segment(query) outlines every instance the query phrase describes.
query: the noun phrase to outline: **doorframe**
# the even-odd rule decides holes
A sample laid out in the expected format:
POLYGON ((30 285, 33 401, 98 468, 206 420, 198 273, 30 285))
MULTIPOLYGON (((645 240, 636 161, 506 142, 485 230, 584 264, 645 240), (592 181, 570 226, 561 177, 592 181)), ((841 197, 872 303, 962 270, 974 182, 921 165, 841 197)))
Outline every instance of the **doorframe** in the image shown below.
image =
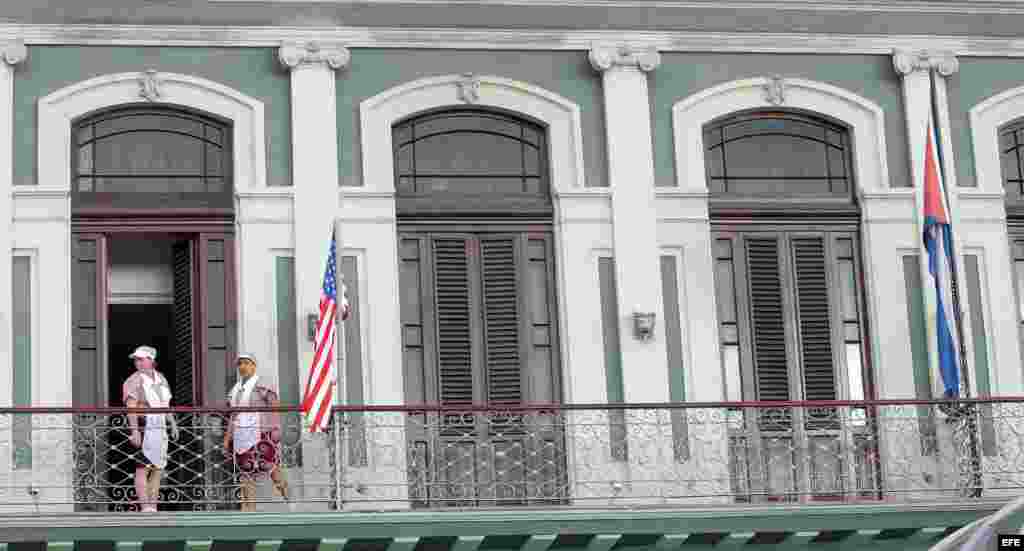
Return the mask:
POLYGON ((207 309, 200 298, 208 287, 206 271, 201 267, 206 257, 205 243, 213 236, 225 237, 231 244, 225 247, 225 312, 234 315, 235 323, 225 328, 228 351, 237 347, 237 335, 229 333, 238 329, 238 294, 239 290, 235 223, 231 212, 168 210, 158 212, 146 211, 122 211, 91 212, 86 215, 72 215, 71 226, 72 243, 78 237, 99 238, 100 246, 97 252, 97 287, 97 322, 101 328, 100 358, 103 369, 98 382, 105 404, 110 403, 109 388, 109 323, 110 241, 118 236, 148 234, 159 234, 166 237, 188 239, 195 243, 192 254, 193 298, 193 403, 197 406, 207 406, 218 398, 205 396, 205 385, 208 376, 207 361, 201 350, 205 350, 207 338, 203 329, 208 325, 207 309))

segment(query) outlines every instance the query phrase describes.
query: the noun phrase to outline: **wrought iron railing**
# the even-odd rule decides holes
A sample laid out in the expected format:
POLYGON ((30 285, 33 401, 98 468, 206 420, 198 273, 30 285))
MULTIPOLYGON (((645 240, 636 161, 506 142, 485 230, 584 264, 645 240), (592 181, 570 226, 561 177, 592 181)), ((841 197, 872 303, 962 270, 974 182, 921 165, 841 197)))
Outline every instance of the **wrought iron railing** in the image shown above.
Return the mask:
MULTIPOLYGON (((953 500, 1024 495, 1024 398, 948 401, 709 403, 633 405, 581 405, 451 408, 431 407, 338 407, 327 432, 312 434, 302 429, 300 413, 295 408, 235 410, 241 412, 272 412, 279 422, 272 431, 260 426, 261 442, 274 452, 255 457, 269 472, 276 465, 287 482, 286 501, 272 482, 247 483, 249 474, 225 445, 226 412, 213 409, 144 410, 175 415, 178 437, 170 439, 158 497, 160 510, 309 510, 543 506, 699 506, 729 504, 953 500)), ((137 453, 125 409, 0 408, 0 514, 39 511, 125 511, 139 508, 135 481, 137 453)))

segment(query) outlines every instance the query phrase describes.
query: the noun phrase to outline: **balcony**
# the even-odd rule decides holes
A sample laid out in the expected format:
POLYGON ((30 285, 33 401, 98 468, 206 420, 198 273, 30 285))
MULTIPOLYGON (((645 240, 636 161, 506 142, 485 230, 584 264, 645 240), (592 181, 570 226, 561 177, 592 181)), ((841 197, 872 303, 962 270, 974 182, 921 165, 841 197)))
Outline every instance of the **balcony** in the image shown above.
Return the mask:
MULTIPOLYGON (((265 431, 278 446, 278 458, 289 484, 287 502, 266 482, 244 500, 264 515, 249 516, 255 527, 293 517, 301 525, 345 525, 340 516, 370 511, 399 525, 428 518, 530 518, 534 522, 589 522, 600 517, 629 518, 632 527, 666 516, 706 522, 732 518, 738 523, 757 521, 748 536, 773 531, 784 531, 787 515, 859 515, 874 519, 868 530, 909 528, 892 524, 900 513, 940 513, 943 521, 916 520, 936 538, 1024 493, 1024 399, 945 401, 698 403, 627 405, 552 405, 453 409, 429 406, 335 408, 329 432, 312 434, 302 429, 300 412, 293 408, 236 410, 276 417, 278 430, 265 431)), ((235 514, 243 497, 239 467, 224 446, 226 411, 213 409, 146 410, 174 415, 181 430, 169 444, 169 459, 160 490, 160 514, 137 514, 132 453, 125 409, 22 408, 0 410, 0 522, 46 530, 39 522, 70 522, 82 530, 97 519, 127 526, 156 522, 170 515, 199 524, 235 514)), ((393 538, 395 528, 377 535, 393 538)))

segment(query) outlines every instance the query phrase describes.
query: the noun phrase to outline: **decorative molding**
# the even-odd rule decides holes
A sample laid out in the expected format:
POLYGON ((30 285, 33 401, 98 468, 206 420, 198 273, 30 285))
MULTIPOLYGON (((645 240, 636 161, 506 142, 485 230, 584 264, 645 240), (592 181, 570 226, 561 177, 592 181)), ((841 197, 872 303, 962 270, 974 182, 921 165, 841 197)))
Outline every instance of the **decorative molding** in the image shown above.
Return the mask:
POLYGON ((331 69, 338 70, 347 67, 351 59, 351 52, 343 46, 323 47, 319 43, 310 41, 303 45, 292 43, 286 43, 281 45, 278 50, 278 59, 283 66, 290 70, 309 65, 325 65, 331 69))
MULTIPOLYGON (((628 0, 454 0, 368 0, 366 4, 405 4, 450 5, 455 4, 471 6, 594 7, 608 8, 625 7, 637 9, 664 8, 702 8, 796 10, 872 13, 910 12, 915 13, 934 13, 955 15, 990 14, 1020 14, 1024 12, 1019 0, 924 0, 920 1, 896 0, 889 2, 878 0, 843 0, 821 1, 793 0, 639 0, 635 2, 628 0)), ((299 2, 310 3, 341 4, 343 0, 272 0, 282 4, 299 2)), ((211 3, 251 2, 251 0, 210 0, 211 3)))
MULTIPOLYGON (((886 192, 890 190, 886 157, 884 112, 877 104, 846 90, 828 84, 802 79, 790 78, 785 80, 786 102, 788 106, 826 115, 849 124, 852 128, 858 193, 886 192)), ((764 93, 772 79, 761 77, 729 82, 694 94, 676 103, 672 108, 677 190, 707 194, 707 189, 703 148, 703 126, 720 117, 743 110, 771 107, 764 93)))
POLYGON ((462 78, 456 84, 458 88, 458 96, 464 102, 472 104, 480 100, 480 80, 472 73, 464 73, 462 78))
POLYGON ((765 83, 763 87, 766 101, 770 104, 778 106, 783 104, 785 101, 785 81, 779 76, 775 76, 770 78, 768 82, 765 83))
MULTIPOLYGON (((70 184, 71 123, 76 118, 99 109, 137 102, 141 94, 140 72, 128 72, 100 76, 73 84, 55 91, 38 100, 38 188, 68 191, 70 184)), ((233 167, 237 193, 266 189, 266 154, 264 128, 265 120, 263 103, 224 85, 194 76, 160 72, 159 96, 161 101, 199 109, 231 120, 233 124, 233 167)))
POLYGON ((894 48, 912 51, 928 50, 948 52, 954 55, 972 57, 1024 57, 1024 39, 990 37, 979 35, 897 35, 873 34, 717 32, 578 29, 548 29, 542 30, 416 27, 359 27, 231 26, 103 25, 32 25, 0 24, 0 36, 19 37, 28 45, 271 47, 314 41, 345 44, 349 48, 410 48, 555 51, 587 51, 596 43, 627 43, 664 52, 722 52, 892 55, 894 48))
POLYGON ((605 72, 614 68, 637 70, 644 72, 651 72, 661 64, 661 57, 656 48, 638 46, 627 44, 620 44, 616 45, 595 43, 590 49, 588 57, 593 68, 599 72, 605 72))
POLYGON ((139 75, 139 83, 140 87, 139 96, 151 102, 157 101, 161 95, 160 89, 162 84, 158 76, 157 71, 152 68, 139 75))
POLYGON ((13 67, 21 63, 27 59, 28 53, 27 48, 24 42, 20 40, 16 40, 5 44, 2 48, 2 58, 5 63, 13 67))
MULTIPOLYGON (((459 84, 466 76, 456 74, 422 79, 396 86, 361 102, 360 112, 363 182, 360 193, 394 193, 394 178, 391 127, 400 120, 429 109, 455 105, 460 101, 459 84)), ((501 108, 523 114, 548 124, 548 140, 551 178, 556 196, 563 191, 583 188, 582 135, 579 108, 576 104, 556 94, 524 82, 487 75, 474 75, 474 79, 487 88, 487 94, 479 96, 477 102, 481 105, 501 108)), ((345 188, 344 195, 355 194, 354 188, 345 188)))
POLYGON ((954 54, 947 52, 921 51, 895 50, 892 57, 895 70, 902 76, 906 76, 916 71, 927 71, 934 70, 939 74, 945 77, 951 76, 958 71, 959 65, 957 58, 954 54))
POLYGON ((969 117, 974 160, 975 188, 960 188, 959 195, 965 198, 971 195, 985 193, 995 196, 1004 194, 1002 168, 1000 160, 999 131, 1003 126, 1024 116, 1024 85, 1001 92, 982 101, 969 110, 969 117))

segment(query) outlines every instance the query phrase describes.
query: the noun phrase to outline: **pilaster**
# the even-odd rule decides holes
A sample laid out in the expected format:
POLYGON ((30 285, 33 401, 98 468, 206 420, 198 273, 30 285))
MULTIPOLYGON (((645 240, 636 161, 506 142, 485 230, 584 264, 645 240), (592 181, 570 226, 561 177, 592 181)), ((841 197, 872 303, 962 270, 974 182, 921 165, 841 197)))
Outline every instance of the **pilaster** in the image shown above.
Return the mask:
MULTIPOLYGON (((335 223, 338 206, 338 148, 335 81, 335 71, 344 69, 350 61, 350 52, 342 46, 326 46, 310 43, 305 45, 285 44, 278 49, 279 61, 291 74, 292 154, 294 243, 297 316, 296 324, 299 340, 299 354, 298 363, 300 387, 304 388, 314 353, 308 334, 307 316, 318 313, 319 296, 325 269, 330 236, 335 223)), ((341 336, 339 332, 334 357, 339 358, 341 336)))
POLYGON ((654 197, 654 174, 651 121, 647 74, 660 66, 660 55, 656 50, 635 48, 628 45, 594 44, 588 56, 594 69, 602 74, 609 180, 612 192, 612 224, 619 316, 624 388, 624 399, 628 402, 660 402, 669 400, 667 364, 665 353, 665 325, 654 197), (653 334, 645 342, 634 337, 633 316, 635 312, 656 314, 653 334))
POLYGON ((12 338, 12 319, 11 315, 12 303, 12 263, 11 259, 13 242, 12 208, 13 178, 13 86, 15 68, 27 58, 27 49, 22 42, 11 42, 0 47, 0 407, 10 404, 13 383, 12 376, 13 347, 12 338))

